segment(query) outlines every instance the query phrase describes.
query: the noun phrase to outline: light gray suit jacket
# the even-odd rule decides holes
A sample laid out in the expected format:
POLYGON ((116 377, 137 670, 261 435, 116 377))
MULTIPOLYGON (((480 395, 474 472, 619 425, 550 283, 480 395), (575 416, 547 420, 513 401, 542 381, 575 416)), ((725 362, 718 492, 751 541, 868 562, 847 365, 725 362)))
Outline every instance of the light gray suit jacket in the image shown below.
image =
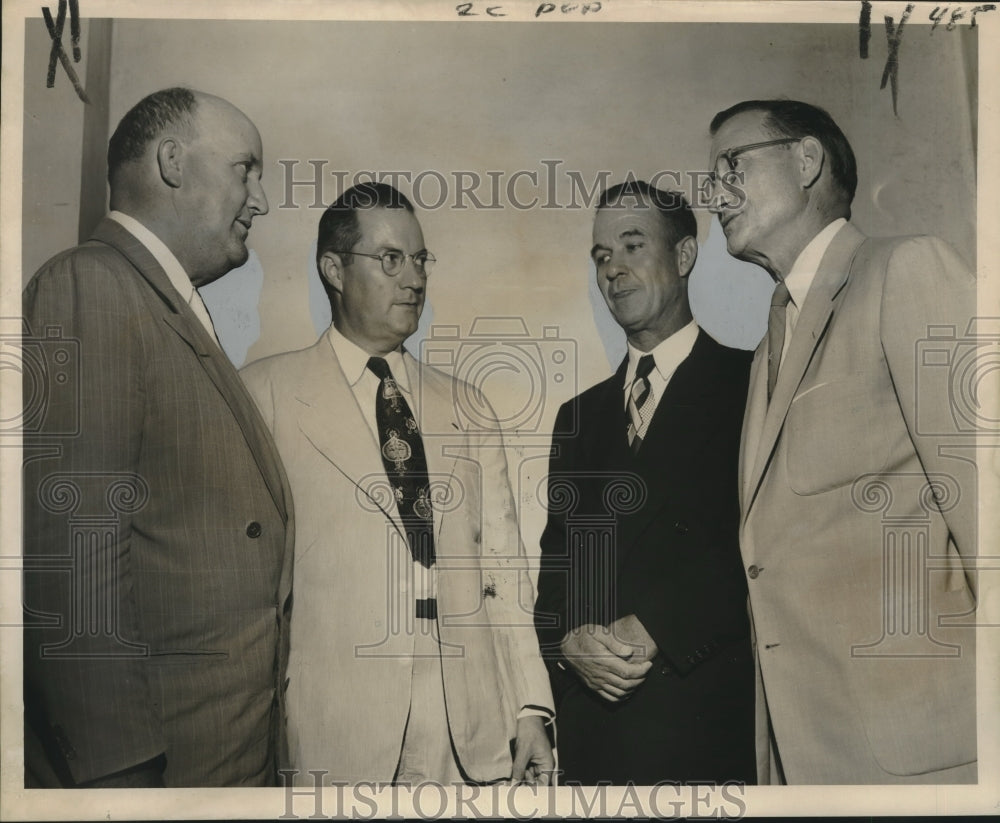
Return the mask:
POLYGON ((960 394, 974 347, 965 339, 976 304, 976 279, 948 246, 933 237, 868 239, 849 223, 834 236, 807 296, 782 364, 770 406, 766 401, 767 339, 756 350, 743 435, 741 461, 741 549, 747 570, 758 668, 758 765, 760 782, 777 782, 773 748, 768 740, 768 718, 788 783, 876 783, 935 782, 974 775, 976 718, 974 618, 977 493, 973 434, 962 415, 976 414, 960 394))
MULTIPOLYGON (((289 737, 292 765, 300 770, 324 769, 328 780, 391 781, 397 764, 409 709, 414 631, 428 627, 414 618, 415 592, 408 575, 413 565, 380 457, 379 446, 358 405, 326 333, 310 348, 265 359, 240 372, 272 431, 288 472, 296 506, 298 543, 294 573, 295 613, 289 664, 289 737)), ((435 510, 438 618, 445 699, 452 738, 462 768, 475 782, 509 778, 517 712, 530 704, 552 711, 552 697, 531 619, 534 595, 520 538, 499 429, 465 430, 453 405, 464 397, 490 408, 470 387, 403 354, 425 448, 435 510)))

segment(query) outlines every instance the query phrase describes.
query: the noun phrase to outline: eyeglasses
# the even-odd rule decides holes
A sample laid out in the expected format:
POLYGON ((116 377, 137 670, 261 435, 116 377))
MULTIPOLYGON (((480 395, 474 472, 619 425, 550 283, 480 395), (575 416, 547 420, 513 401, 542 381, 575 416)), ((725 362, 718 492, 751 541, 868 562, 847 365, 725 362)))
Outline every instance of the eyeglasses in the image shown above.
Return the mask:
POLYGON ((728 149, 718 155, 712 177, 713 183, 728 174, 737 171, 736 158, 745 153, 768 147, 798 142, 803 138, 793 138, 789 137, 749 144, 728 149), (721 161, 725 161, 726 168, 720 170, 721 161))
POLYGON ((435 257, 426 251, 420 251, 413 254, 405 254, 397 250, 388 250, 377 254, 365 253, 354 251, 346 251, 328 250, 335 254, 356 255, 379 260, 383 271, 388 276, 393 277, 398 276, 402 271, 408 258, 412 261, 415 269, 419 275, 425 277, 430 274, 436 261, 435 257))

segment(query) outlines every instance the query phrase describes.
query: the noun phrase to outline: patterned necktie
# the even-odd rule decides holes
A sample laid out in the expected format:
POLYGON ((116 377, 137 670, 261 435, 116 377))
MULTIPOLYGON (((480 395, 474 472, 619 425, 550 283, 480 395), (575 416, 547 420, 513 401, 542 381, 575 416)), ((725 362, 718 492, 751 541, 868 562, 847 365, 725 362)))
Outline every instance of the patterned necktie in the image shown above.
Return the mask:
POLYGON ((627 437, 633 454, 637 454, 647 431, 654 409, 653 394, 648 376, 656 364, 653 355, 647 354, 640 357, 628 399, 629 422, 627 428, 627 437))
POLYGON ((767 398, 770 403, 776 382, 784 344, 787 305, 791 296, 784 282, 780 280, 773 292, 769 314, 767 335, 768 339, 768 371, 767 398))
POLYGON ((366 366, 381 380, 376 398, 376 417, 382 461, 396 501, 397 509, 405 530, 412 557, 428 569, 435 561, 433 530, 433 509, 431 504, 426 457, 421 437, 414 417, 384 358, 371 357, 366 366))

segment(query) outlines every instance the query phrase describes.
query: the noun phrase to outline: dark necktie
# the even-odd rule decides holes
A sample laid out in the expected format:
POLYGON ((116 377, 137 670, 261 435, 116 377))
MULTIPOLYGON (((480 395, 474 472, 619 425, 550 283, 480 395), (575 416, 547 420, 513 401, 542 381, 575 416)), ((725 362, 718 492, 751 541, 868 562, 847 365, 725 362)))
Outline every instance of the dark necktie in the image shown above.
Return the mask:
POLYGON ((433 511, 431 503, 426 457, 421 437, 414 417, 385 360, 379 357, 371 357, 366 366, 381 380, 376 398, 376 417, 382 461, 395 498, 398 512, 406 533, 411 553, 414 559, 429 568, 435 561, 433 533, 433 511))
POLYGON ((769 314, 767 335, 768 339, 768 371, 767 398, 770 403, 776 382, 784 344, 787 306, 790 298, 789 292, 784 282, 780 281, 775 288, 772 296, 769 314))
POLYGON ((653 413, 653 394, 648 376, 655 366, 655 361, 653 355, 647 354, 640 357, 637 365, 636 374, 631 387, 628 400, 629 422, 627 428, 627 437, 633 454, 637 454, 647 430, 650 419, 653 413))

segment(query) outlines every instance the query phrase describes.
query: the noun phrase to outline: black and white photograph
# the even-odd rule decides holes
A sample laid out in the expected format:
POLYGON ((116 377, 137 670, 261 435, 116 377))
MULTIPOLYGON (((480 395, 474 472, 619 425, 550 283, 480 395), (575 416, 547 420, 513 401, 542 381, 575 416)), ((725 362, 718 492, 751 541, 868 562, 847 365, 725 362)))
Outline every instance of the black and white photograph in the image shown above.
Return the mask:
POLYGON ((0 242, 0 816, 6 820, 747 817, 774 815, 987 814, 1000 808, 1000 257, 996 235, 1000 3, 623 0, 216 1, 17 0, 3 5, 0 242))

